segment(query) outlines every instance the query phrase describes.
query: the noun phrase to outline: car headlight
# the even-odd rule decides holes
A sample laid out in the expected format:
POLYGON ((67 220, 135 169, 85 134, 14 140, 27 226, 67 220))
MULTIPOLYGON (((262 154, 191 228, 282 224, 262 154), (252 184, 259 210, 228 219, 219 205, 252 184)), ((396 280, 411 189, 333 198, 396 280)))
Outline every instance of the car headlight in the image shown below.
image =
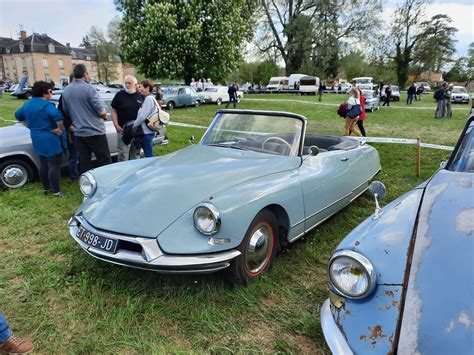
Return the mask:
POLYGON ((80 176, 79 183, 81 192, 82 192, 85 197, 89 197, 91 196, 95 193, 97 185, 96 181, 94 177, 91 173, 87 172, 80 176))
POLYGON ((349 250, 342 250, 336 252, 331 258, 329 264, 329 275, 333 288, 339 295, 353 299, 358 299, 366 297, 372 293, 376 285, 376 273, 370 261, 362 255, 356 252, 349 250))
POLYGON ((202 233, 206 235, 212 235, 216 233, 220 229, 221 221, 219 212, 215 206, 209 203, 204 203, 196 208, 193 215, 195 227, 202 233))

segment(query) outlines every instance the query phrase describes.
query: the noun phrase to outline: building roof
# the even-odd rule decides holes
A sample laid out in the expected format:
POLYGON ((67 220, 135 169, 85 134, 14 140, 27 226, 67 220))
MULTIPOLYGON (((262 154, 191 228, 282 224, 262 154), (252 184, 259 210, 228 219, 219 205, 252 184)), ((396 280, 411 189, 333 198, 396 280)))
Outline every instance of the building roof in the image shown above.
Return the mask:
POLYGON ((2 53, 6 53, 6 48, 13 46, 13 45, 18 41, 11 38, 4 37, 0 37, 0 54, 2 53))
POLYGON ((2 48, 2 53, 22 53, 26 52, 43 53, 69 54, 68 48, 64 45, 45 34, 34 33, 24 39, 13 40, 8 38, 0 43, 0 46, 4 48, 2 48))
POLYGON ((95 61, 97 56, 94 51, 91 50, 86 48, 70 47, 71 53, 74 52, 74 56, 71 58, 74 59, 87 60, 91 60, 95 61))

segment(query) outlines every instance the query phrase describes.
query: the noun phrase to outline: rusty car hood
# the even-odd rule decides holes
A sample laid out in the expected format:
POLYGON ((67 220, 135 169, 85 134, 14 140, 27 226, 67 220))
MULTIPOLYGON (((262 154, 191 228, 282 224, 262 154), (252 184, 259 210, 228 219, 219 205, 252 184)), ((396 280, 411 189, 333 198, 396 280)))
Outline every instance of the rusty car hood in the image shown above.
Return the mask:
POLYGON ((473 314, 474 302, 474 173, 454 172, 441 169, 427 185, 419 215, 415 244, 406 295, 398 348, 398 353, 472 353, 474 334, 474 318, 473 314))

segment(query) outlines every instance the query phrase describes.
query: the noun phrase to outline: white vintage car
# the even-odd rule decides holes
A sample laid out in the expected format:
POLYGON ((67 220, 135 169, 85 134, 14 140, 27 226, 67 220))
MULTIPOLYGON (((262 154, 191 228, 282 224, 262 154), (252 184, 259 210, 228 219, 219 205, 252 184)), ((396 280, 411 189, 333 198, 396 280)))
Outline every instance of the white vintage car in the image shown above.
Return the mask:
MULTIPOLYGON (((209 103, 210 102, 215 104, 220 105, 224 102, 229 102, 228 88, 224 86, 214 86, 206 88, 204 91, 197 93, 202 98, 205 103, 209 103)), ((242 91, 238 90, 236 95, 239 103, 243 96, 244 95, 242 91)))
POLYGON ((451 102, 454 103, 469 103, 469 95, 465 87, 461 86, 454 86, 452 90, 451 97, 451 102))

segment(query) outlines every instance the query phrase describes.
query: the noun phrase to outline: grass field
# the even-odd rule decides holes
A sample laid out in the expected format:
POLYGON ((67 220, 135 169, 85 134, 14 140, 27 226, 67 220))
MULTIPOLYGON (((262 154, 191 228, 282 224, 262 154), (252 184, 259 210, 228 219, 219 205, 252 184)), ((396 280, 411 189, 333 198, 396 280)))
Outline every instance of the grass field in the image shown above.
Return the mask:
MULTIPOLYGON (((169 276, 112 265, 89 257, 68 235, 66 220, 81 203, 82 197, 77 186, 64 177, 61 184, 69 196, 61 199, 41 195, 41 184, 37 181, 21 189, 0 192, 0 311, 6 315, 15 333, 32 337, 38 353, 196 353, 237 354, 242 353, 329 354, 319 323, 320 306, 327 296, 326 262, 337 244, 351 230, 373 212, 374 204, 370 196, 366 193, 345 209, 281 253, 270 272, 246 288, 232 288, 224 284, 218 274, 190 276, 169 276)), ((455 107, 453 119, 433 120, 434 104, 430 94, 407 108, 403 100, 366 116, 365 126, 369 136, 415 138, 419 134, 423 142, 454 145, 468 116, 469 108, 465 105, 455 107)), ((380 153, 383 170, 377 178, 387 185, 388 193, 383 206, 429 177, 450 154, 446 151, 422 149, 422 177, 415 177, 415 147, 411 145, 374 144, 380 153)), ((288 95, 247 95, 238 107, 244 109, 281 110, 302 114, 309 119, 309 131, 342 135, 343 121, 336 115, 336 107, 347 97, 328 93, 320 105, 315 97, 288 95)), ((171 112, 172 121, 208 126, 219 106, 205 105, 196 108, 178 109, 171 112)), ((199 139, 204 129, 168 126, 169 145, 155 147, 155 154, 163 155, 186 146, 191 135, 199 139)), ((4 95, 0 100, 0 118, 14 119, 14 111, 24 102, 4 95)), ((0 126, 11 124, 0 120, 0 126)))

